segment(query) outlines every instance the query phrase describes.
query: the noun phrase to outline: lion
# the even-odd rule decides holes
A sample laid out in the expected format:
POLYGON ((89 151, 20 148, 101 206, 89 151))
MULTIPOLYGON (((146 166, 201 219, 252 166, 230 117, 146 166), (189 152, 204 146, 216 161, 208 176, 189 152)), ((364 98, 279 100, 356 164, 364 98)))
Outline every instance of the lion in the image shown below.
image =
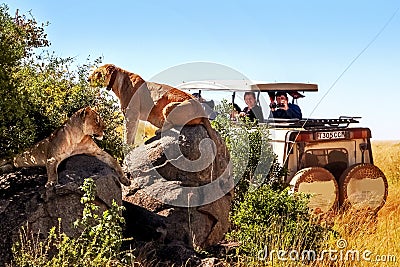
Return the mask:
POLYGON ((105 64, 92 72, 88 79, 89 83, 93 86, 105 87, 109 90, 112 90, 119 100, 121 109, 125 117, 125 142, 129 145, 134 145, 139 120, 147 121, 159 128, 158 133, 167 130, 176 126, 193 125, 203 124, 206 129, 208 134, 218 149, 217 154, 226 155, 227 149, 224 142, 220 142, 217 132, 213 129, 201 104, 195 97, 188 93, 168 85, 148 82, 143 79, 137 74, 129 72, 112 64, 105 64))
POLYGON ((96 111, 89 107, 78 110, 70 117, 65 124, 57 129, 48 137, 37 143, 30 149, 16 156, 12 160, 12 164, 14 168, 40 166, 45 166, 47 170, 48 182, 47 180, 46 187, 52 186, 58 183, 58 178, 57 169, 60 163, 65 159, 74 155, 80 154, 84 154, 95 157, 114 168, 118 175, 121 183, 125 185, 130 185, 130 181, 126 177, 121 167, 115 159, 96 145, 92 137, 102 140, 105 126, 102 120, 96 111))

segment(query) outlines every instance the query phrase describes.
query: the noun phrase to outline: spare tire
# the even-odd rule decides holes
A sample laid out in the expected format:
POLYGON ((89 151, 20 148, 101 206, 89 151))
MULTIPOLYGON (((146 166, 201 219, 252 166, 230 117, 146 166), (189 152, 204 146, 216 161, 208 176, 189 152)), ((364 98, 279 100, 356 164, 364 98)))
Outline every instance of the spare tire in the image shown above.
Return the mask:
POLYGON ((334 176, 327 170, 323 168, 319 167, 311 167, 300 170, 296 173, 290 183, 293 192, 301 192, 305 193, 312 194, 308 206, 312 212, 317 213, 326 213, 332 211, 334 211, 337 206, 338 198, 338 185, 336 181, 334 176))
POLYGON ((368 210, 376 212, 383 206, 386 200, 388 192, 388 185, 387 180, 383 172, 379 168, 372 164, 363 163, 365 164, 355 164, 346 169, 339 179, 339 202, 342 207, 346 208, 350 208, 358 210, 368 210))

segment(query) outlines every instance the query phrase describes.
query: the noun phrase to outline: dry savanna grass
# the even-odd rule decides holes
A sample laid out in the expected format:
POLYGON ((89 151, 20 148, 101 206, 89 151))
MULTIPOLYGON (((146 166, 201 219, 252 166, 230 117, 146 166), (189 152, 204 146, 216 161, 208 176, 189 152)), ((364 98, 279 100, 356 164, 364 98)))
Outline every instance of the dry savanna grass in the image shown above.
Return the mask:
MULTIPOLYGON (((374 164, 383 171, 387 178, 389 187, 387 201, 384 206, 378 213, 377 217, 359 212, 352 213, 348 212, 337 217, 335 221, 335 230, 340 233, 341 238, 347 242, 346 247, 342 250, 344 255, 341 260, 335 261, 326 260, 315 265, 318 266, 400 266, 400 172, 400 141, 372 141, 372 148, 374 160, 374 164), (351 251, 346 259, 346 254, 349 250, 358 251, 360 260, 354 260, 351 251), (363 260, 363 252, 366 258, 371 260, 363 260)), ((336 239, 328 246, 335 249, 341 250, 337 248, 336 239)))

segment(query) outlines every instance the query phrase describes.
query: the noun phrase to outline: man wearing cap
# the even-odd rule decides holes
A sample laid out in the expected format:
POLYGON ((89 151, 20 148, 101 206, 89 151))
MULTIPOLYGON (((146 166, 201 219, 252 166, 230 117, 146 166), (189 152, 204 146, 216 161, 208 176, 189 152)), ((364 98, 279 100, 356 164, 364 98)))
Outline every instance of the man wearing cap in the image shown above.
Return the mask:
POLYGON ((288 97, 286 92, 282 91, 278 91, 275 95, 275 99, 276 103, 271 103, 270 106, 271 112, 269 117, 272 118, 293 119, 302 119, 302 114, 301 110, 299 106, 291 103, 288 103, 288 97))

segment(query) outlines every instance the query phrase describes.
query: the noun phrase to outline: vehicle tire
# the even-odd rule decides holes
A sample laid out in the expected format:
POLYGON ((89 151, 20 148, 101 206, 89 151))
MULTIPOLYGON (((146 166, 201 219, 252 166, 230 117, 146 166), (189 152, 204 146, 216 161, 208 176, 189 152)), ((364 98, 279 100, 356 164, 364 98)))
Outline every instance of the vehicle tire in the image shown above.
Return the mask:
POLYGON ((355 164, 346 169, 339 179, 339 205, 344 208, 349 208, 357 210, 368 210, 376 212, 383 206, 386 201, 388 190, 388 185, 387 180, 383 172, 379 168, 372 164, 363 163, 365 164, 355 164))
POLYGON ((325 213, 333 211, 336 209, 338 201, 338 185, 336 181, 334 176, 327 170, 323 168, 319 167, 308 167, 297 172, 294 176, 290 183, 293 192, 298 192, 309 193, 313 195, 310 200, 308 205, 312 213, 325 213))

